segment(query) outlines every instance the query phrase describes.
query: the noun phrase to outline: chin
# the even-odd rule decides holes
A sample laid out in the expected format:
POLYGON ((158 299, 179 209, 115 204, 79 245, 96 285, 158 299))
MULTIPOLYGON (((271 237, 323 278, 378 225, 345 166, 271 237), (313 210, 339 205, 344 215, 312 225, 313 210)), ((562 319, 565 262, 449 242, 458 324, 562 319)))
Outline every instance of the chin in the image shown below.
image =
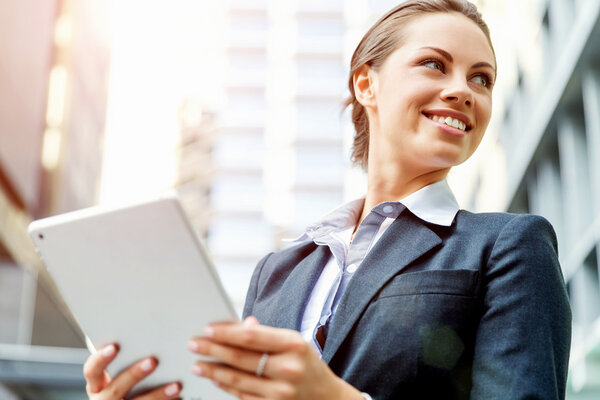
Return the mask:
POLYGON ((445 147, 438 150, 440 151, 431 152, 427 155, 423 155, 423 160, 429 159, 433 163, 435 167, 444 168, 452 167, 463 163, 471 156, 465 153, 463 149, 450 148, 445 147))

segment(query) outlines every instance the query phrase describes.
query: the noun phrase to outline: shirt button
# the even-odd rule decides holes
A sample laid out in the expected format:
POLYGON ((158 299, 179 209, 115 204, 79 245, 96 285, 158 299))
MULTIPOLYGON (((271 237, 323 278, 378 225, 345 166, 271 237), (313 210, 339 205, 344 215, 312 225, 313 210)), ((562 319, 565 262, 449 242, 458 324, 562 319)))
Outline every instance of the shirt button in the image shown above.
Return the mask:
POLYGON ((352 273, 354 273, 357 269, 357 265, 353 263, 353 264, 348 265, 347 268, 347 272, 352 273))
POLYGON ((383 212, 387 214, 389 214, 393 212, 394 211, 394 207, 390 205, 387 205, 383 207, 383 212))
POLYGON ((323 325, 325 325, 327 322, 328 318, 327 316, 323 316, 320 320, 320 324, 323 325))

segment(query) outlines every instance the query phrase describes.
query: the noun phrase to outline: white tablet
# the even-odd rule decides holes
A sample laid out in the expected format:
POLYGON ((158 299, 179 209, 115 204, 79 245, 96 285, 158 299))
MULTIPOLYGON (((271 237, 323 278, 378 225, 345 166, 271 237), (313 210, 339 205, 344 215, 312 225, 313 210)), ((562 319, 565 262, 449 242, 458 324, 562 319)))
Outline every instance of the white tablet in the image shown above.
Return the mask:
POLYGON ((183 383, 182 398, 190 400, 222 400, 234 398, 216 387, 208 380, 195 376, 189 370, 198 357, 186 349, 186 342, 193 336, 201 335, 205 326, 211 322, 239 320, 236 313, 204 248, 187 219, 176 196, 172 194, 159 199, 119 208, 93 207, 32 222, 29 227, 30 236, 56 285, 87 338, 91 351, 113 341, 120 345, 120 352, 107 370, 112 376, 139 359, 152 355, 159 360, 158 368, 133 391, 139 392, 154 386, 178 380, 183 383))

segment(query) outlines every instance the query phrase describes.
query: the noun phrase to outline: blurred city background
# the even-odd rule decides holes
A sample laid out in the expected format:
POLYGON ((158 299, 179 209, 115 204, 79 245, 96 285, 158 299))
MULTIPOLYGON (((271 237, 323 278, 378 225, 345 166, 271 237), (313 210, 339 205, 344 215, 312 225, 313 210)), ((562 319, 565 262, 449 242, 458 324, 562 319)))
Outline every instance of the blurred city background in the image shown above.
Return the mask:
MULTIPOLYGON (((227 1, 163 0, 0 0, 0 399, 85 399, 82 365, 88 354, 80 331, 65 310, 26 233, 27 224, 34 219, 102 203, 124 203, 143 199, 176 187, 200 235, 204 237, 227 290, 240 310, 253 267, 262 255, 282 246, 282 238, 294 238, 311 222, 335 206, 364 192, 364 175, 348 162, 353 129, 341 104, 346 94, 347 68, 352 51, 368 27, 398 1, 380 0, 231 0, 227 1)), ((573 341, 567 399, 599 399, 600 391, 600 0, 476 0, 491 29, 499 65, 492 123, 479 150, 471 160, 453 170, 449 179, 462 207, 474 211, 532 212, 548 217, 559 235, 560 257, 573 309, 573 341)))

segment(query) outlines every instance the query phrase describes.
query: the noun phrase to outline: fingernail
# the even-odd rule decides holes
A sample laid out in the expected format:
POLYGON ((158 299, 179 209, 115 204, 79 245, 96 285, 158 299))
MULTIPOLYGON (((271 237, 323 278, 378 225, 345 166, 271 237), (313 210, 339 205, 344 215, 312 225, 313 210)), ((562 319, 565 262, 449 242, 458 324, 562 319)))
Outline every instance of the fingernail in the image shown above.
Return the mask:
POLYGON ((175 383, 171 383, 173 384, 169 384, 165 389, 164 393, 168 396, 172 396, 178 393, 180 389, 179 390, 179 385, 175 383))
POLYGON ((102 349, 102 355, 106 357, 110 357, 114 355, 116 351, 116 348, 114 344, 112 344, 102 349))
POLYGON ((212 338, 214 335, 214 329, 212 327, 208 326, 206 328, 205 326, 203 333, 205 337, 212 338))
POLYGON ((192 372, 197 375, 202 375, 203 369, 202 371, 202 367, 196 364, 195 363, 192 367, 192 372))
POLYGON ((187 342, 187 346, 189 350, 193 351, 197 351, 199 347, 195 340, 190 340, 187 342))
POLYGON ((148 372, 152 370, 154 366, 154 365, 151 359, 146 359, 140 364, 140 368, 145 372, 148 372))

